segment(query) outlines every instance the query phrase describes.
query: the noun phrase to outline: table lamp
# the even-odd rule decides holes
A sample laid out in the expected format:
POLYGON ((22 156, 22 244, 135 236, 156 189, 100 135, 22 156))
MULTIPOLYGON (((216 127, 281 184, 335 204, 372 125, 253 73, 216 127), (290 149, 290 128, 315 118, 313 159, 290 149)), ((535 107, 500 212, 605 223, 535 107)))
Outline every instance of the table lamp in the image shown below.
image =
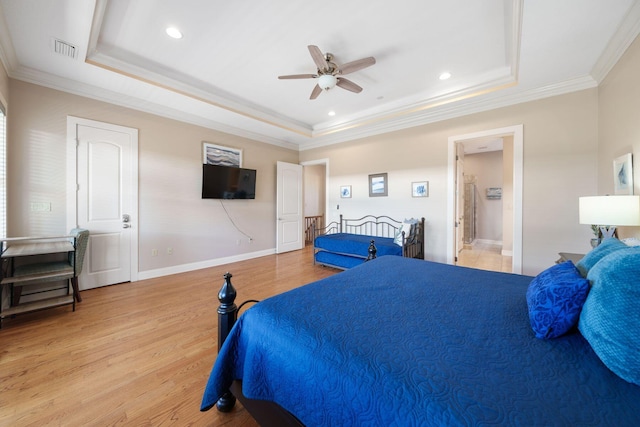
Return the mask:
POLYGON ((608 196, 592 196, 579 198, 579 224, 588 224, 598 228, 598 244, 604 238, 613 237, 617 237, 617 226, 640 226, 640 196, 636 195, 612 195, 608 196))

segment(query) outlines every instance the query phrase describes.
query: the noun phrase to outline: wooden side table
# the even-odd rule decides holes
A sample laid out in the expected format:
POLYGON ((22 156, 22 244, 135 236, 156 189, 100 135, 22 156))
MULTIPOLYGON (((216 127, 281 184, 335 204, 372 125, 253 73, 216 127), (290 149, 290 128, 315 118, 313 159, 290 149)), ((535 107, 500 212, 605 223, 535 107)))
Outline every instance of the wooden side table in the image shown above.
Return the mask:
POLYGON ((560 258, 555 262, 558 264, 568 261, 568 260, 572 261, 574 265, 578 263, 585 255, 586 254, 570 253, 564 252, 560 252, 559 254, 560 258))

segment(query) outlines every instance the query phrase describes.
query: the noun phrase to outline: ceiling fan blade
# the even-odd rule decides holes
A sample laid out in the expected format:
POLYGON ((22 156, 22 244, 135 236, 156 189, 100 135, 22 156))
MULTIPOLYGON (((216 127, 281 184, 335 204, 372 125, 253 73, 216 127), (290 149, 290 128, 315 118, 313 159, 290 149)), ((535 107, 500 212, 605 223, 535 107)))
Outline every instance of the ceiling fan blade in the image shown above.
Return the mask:
POLYGON ((319 76, 315 74, 297 74, 295 75, 290 75, 278 76, 278 79, 299 79, 316 78, 319 76))
POLYGON ((355 93, 359 93, 364 89, 358 85, 347 79, 338 76, 336 85, 342 88, 355 93))
POLYGON ((311 55, 318 69, 321 70, 328 68, 328 65, 324 55, 318 47, 314 45, 309 45, 308 48, 311 55))
POLYGON ((375 64, 376 62, 374 57, 369 57, 350 62, 342 65, 339 69, 339 74, 345 75, 357 71, 375 64))
POLYGON ((316 84, 310 96, 311 101, 312 100, 317 98, 322 91, 322 88, 318 85, 316 84))

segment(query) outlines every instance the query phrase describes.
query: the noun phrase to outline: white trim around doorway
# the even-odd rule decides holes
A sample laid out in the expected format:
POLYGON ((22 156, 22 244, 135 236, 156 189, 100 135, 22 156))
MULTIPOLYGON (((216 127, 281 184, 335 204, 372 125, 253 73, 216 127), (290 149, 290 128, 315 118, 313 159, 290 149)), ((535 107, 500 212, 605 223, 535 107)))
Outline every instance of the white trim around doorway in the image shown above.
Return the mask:
POLYGON ((513 236, 512 273, 522 274, 522 242, 523 226, 522 222, 523 214, 523 143, 523 124, 506 127, 448 137, 447 206, 447 218, 446 222, 447 238, 447 263, 454 264, 456 247, 455 242, 456 237, 455 228, 455 212, 456 190, 455 185, 456 163, 456 144, 465 140, 489 137, 496 137, 513 136, 513 236))

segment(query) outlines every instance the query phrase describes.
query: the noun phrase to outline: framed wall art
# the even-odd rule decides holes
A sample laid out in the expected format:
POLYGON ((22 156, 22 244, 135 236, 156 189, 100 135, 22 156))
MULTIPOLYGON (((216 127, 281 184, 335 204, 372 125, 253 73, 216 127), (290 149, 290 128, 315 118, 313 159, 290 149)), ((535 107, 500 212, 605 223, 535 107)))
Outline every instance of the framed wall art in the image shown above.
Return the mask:
POLYGON ((343 198, 351 198, 351 185, 343 185, 345 186, 340 186, 340 197, 343 198))
POLYGON ((369 197, 379 197, 388 195, 388 190, 387 173, 382 173, 378 174, 373 174, 369 175, 369 197))
POLYGON ((234 148, 226 147, 203 141, 203 163, 207 164, 236 167, 242 167, 242 150, 234 148))
POLYGON ((614 193, 617 195, 633 195, 634 192, 633 183, 632 154, 629 153, 616 158, 613 162, 614 182, 614 193))
POLYGON ((428 181, 421 181, 419 182, 412 182, 412 197, 428 197, 428 181))

